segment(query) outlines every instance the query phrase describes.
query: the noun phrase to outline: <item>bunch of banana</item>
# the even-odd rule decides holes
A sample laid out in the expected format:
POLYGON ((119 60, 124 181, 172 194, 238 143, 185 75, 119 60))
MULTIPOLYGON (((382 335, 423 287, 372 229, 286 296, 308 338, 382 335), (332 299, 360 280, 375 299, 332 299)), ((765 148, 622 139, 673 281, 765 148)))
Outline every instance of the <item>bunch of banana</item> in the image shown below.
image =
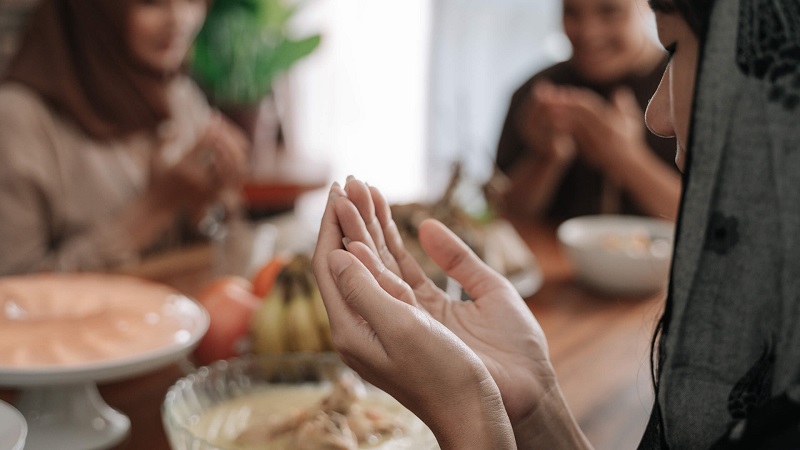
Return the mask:
POLYGON ((297 254, 286 264, 277 276, 275 282, 258 309, 253 314, 250 330, 252 350, 258 354, 309 351, 329 351, 333 350, 327 313, 311 268, 311 260, 307 255, 297 254))

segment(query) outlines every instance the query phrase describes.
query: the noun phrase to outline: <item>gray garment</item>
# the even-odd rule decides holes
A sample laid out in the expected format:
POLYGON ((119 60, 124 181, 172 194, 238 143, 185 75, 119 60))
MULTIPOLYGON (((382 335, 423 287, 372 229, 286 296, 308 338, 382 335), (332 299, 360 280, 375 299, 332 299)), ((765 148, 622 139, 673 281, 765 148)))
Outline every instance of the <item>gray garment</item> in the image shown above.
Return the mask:
POLYGON ((748 393, 747 401, 758 402, 781 393, 800 381, 800 209, 800 109, 796 102, 800 87, 799 61, 789 62, 795 69, 787 74, 778 68, 782 47, 799 50, 798 0, 779 0, 762 4, 757 0, 717 0, 701 60, 695 101, 689 169, 679 221, 673 269, 668 322, 664 345, 665 359, 661 368, 658 401, 666 444, 675 449, 705 449, 724 433, 741 412, 741 389, 748 393), (763 55, 774 56, 773 65, 765 69, 763 55), (775 40, 758 40, 759 33, 775 40))

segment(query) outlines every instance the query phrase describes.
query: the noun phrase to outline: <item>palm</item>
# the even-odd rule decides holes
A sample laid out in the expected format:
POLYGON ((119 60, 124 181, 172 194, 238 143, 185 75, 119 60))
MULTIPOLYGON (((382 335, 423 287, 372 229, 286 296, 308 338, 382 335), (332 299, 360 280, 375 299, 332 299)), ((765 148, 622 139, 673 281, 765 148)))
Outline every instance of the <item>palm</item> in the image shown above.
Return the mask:
MULTIPOLYGON (((526 407, 535 403, 535 398, 542 398, 534 388, 542 388, 539 376, 551 370, 547 352, 547 344, 543 331, 513 286, 500 275, 487 267, 483 280, 473 280, 472 284, 484 283, 490 287, 484 291, 479 287, 474 288, 467 282, 463 283, 467 292, 478 292, 473 301, 461 301, 448 298, 446 294, 431 283, 425 283, 414 290, 417 300, 423 308, 465 342, 481 359, 487 367, 498 385, 512 421, 524 413, 526 407)), ((446 244, 443 239, 439 243, 446 244)))

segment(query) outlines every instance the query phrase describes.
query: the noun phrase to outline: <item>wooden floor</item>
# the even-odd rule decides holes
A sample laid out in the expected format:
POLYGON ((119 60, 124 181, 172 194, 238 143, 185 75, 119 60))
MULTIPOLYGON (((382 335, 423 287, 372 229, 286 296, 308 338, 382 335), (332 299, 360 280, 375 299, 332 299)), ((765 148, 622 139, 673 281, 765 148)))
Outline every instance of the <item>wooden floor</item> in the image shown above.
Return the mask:
POLYGON ((597 450, 623 450, 636 448, 648 419, 653 401, 649 362, 650 342, 654 327, 663 305, 664 293, 647 298, 613 298, 600 296, 575 283, 571 267, 558 247, 551 228, 527 227, 516 224, 519 232, 533 250, 544 272, 545 280, 543 287, 526 302, 540 323, 547 337, 551 356, 562 390, 573 413, 587 436, 597 450))

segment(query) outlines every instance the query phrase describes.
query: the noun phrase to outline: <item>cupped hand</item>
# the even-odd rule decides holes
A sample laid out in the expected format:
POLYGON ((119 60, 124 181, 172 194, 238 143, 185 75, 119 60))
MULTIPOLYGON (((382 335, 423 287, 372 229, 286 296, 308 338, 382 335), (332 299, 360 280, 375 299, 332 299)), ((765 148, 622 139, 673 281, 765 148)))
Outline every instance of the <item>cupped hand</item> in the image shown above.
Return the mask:
POLYGON ((485 364, 500 389, 504 403, 512 424, 529 414, 544 394, 556 387, 555 375, 549 360, 546 340, 542 329, 510 282, 481 261, 467 245, 441 223, 431 218, 423 222, 419 230, 419 240, 429 256, 464 288, 473 301, 463 301, 451 298, 430 280, 404 246, 391 215, 389 205, 377 189, 368 187, 361 181, 349 179, 345 187, 347 197, 334 204, 337 220, 348 248, 370 271, 384 289, 414 307, 420 307, 470 347, 485 364), (405 290, 406 283, 410 288, 410 292, 405 290))
POLYGON ((600 169, 613 175, 615 171, 624 170, 624 165, 630 158, 634 158, 647 150, 646 135, 643 112, 636 100, 634 95, 629 89, 621 88, 613 93, 610 102, 588 89, 572 88, 564 88, 565 92, 562 98, 562 106, 570 119, 569 128, 577 143, 582 157, 600 169))
POLYGON ((220 113, 215 112, 201 135, 188 151, 175 150, 176 135, 169 135, 163 138, 160 148, 151 160, 148 194, 165 207, 174 208, 184 204, 196 209, 219 198, 223 192, 238 190, 244 178, 247 154, 250 144, 242 131, 220 113))
POLYGON ((239 127, 219 112, 214 112, 204 133, 196 147, 205 147, 213 153, 213 169, 216 173, 216 177, 223 186, 239 187, 243 181, 246 174, 246 164, 251 144, 249 140, 239 127))
POLYGON ((348 241, 352 254, 341 249, 344 236, 337 211, 344 205, 353 205, 336 184, 331 191, 331 199, 323 216, 313 260, 314 271, 329 317, 334 345, 346 363, 368 381, 389 393, 425 421, 435 433, 442 448, 463 448, 466 441, 483 448, 514 448, 514 437, 496 384, 476 354, 447 328, 415 305, 413 291, 394 272, 375 270, 377 258, 372 249, 362 242, 348 241), (372 266, 372 271, 366 269, 362 259, 372 266))
POLYGON ((566 116, 567 112, 562 106, 562 90, 547 80, 541 80, 532 86, 531 90, 520 109, 517 118, 517 126, 520 134, 531 151, 535 152, 537 158, 562 165, 572 161, 576 155, 575 143, 569 128, 570 122, 566 116))

